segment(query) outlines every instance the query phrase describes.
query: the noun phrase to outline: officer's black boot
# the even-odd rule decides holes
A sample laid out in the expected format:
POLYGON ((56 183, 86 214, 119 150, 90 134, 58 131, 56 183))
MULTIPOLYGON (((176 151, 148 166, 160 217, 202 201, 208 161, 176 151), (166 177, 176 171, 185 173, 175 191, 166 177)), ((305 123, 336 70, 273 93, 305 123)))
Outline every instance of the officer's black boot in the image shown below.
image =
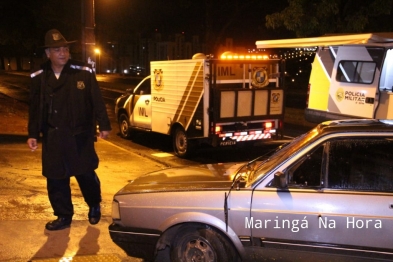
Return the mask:
POLYGON ((94 225, 98 223, 99 222, 101 217, 100 206, 98 205, 99 206, 90 207, 88 215, 89 220, 90 224, 94 225))
POLYGON ((55 220, 51 221, 47 223, 45 227, 47 230, 51 230, 51 231, 64 229, 70 227, 71 221, 72 223, 72 218, 68 217, 59 217, 55 220))

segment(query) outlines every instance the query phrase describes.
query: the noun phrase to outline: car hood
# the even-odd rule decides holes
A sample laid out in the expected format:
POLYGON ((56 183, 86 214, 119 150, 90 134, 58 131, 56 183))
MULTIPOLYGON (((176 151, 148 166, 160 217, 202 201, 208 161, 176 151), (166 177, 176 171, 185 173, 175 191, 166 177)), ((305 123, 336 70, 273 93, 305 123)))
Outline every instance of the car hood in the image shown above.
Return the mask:
POLYGON ((234 176, 238 170, 245 163, 227 163, 223 164, 209 164, 196 166, 169 168, 153 172, 139 177, 132 181, 117 193, 120 194, 166 191, 180 191, 203 190, 229 189, 232 183, 234 176))

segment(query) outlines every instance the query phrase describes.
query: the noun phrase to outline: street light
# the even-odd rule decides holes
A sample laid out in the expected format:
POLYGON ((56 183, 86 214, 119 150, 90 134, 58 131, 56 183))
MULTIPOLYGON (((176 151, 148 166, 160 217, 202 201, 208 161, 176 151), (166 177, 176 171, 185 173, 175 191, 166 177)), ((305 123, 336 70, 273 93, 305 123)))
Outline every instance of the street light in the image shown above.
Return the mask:
POLYGON ((96 55, 98 55, 98 63, 96 67, 97 71, 96 73, 98 74, 99 73, 99 69, 101 65, 100 62, 100 49, 97 48, 94 50, 96 55))

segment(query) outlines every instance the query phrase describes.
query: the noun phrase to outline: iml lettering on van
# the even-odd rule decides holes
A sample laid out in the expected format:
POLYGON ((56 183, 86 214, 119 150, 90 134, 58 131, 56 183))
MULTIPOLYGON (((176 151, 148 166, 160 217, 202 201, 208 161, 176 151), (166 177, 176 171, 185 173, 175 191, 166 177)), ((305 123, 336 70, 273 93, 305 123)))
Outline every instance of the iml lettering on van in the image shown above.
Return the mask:
POLYGON ((141 107, 138 108, 139 114, 141 116, 149 117, 148 116, 145 108, 141 107))
POLYGON ((225 66, 227 67, 221 66, 218 69, 218 76, 234 76, 236 75, 233 68, 230 66, 225 66))

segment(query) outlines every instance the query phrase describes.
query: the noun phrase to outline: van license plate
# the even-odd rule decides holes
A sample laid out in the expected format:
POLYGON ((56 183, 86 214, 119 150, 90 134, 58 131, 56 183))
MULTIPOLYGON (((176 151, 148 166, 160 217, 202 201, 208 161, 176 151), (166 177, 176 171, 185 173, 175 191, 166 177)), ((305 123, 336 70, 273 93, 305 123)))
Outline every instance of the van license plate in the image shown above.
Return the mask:
POLYGON ((225 140, 227 141, 222 141, 220 142, 220 146, 229 146, 236 145, 236 142, 238 141, 234 140, 225 140))

